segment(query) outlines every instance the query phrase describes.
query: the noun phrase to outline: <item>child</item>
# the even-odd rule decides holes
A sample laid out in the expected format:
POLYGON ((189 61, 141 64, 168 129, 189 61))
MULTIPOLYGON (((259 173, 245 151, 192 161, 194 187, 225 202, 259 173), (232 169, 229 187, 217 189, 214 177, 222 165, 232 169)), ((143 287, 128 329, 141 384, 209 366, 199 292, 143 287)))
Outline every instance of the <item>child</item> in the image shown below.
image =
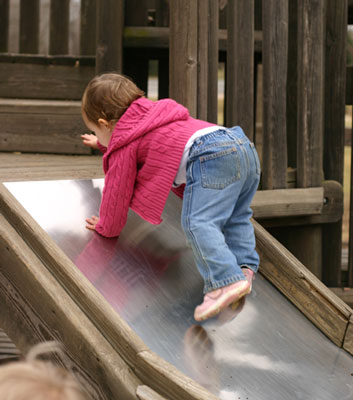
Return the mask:
POLYGON ((78 383, 73 376, 63 369, 50 362, 38 360, 39 355, 57 350, 57 346, 50 342, 42 343, 33 347, 28 354, 25 361, 8 363, 0 367, 0 400, 82 400, 86 399, 78 383))
POLYGON ((240 127, 226 128, 190 117, 188 110, 171 99, 163 99, 155 102, 143 97, 143 92, 129 79, 119 74, 103 74, 92 79, 85 90, 82 100, 82 116, 87 128, 96 135, 82 135, 84 145, 102 149, 105 181, 99 217, 88 218, 86 227, 106 237, 118 236, 126 222, 129 207, 150 223, 161 224, 161 217, 170 189, 183 198, 182 217, 182 227, 192 248, 197 267, 204 280, 204 299, 202 304, 195 308, 194 318, 198 321, 210 318, 251 291, 251 281, 258 268, 259 258, 255 250, 254 230, 250 220, 252 214, 250 203, 257 189, 260 177, 259 160, 254 146, 245 135, 240 127))

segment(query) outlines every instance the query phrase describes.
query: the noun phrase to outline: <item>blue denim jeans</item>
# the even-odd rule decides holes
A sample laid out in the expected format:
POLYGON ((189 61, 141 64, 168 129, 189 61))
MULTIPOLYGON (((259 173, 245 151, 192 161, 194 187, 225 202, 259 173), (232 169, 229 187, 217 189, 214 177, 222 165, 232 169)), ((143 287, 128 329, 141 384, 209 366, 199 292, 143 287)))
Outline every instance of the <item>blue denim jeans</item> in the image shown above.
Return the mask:
POLYGON ((250 219, 252 212, 250 205, 259 183, 260 177, 260 163, 254 144, 250 142, 240 127, 224 128, 205 135, 195 140, 190 150, 187 165, 187 175, 182 212, 182 226, 186 236, 192 248, 197 267, 205 282, 204 293, 246 278, 240 266, 247 266, 257 273, 259 262, 259 257, 255 249, 255 241, 254 230, 250 219))

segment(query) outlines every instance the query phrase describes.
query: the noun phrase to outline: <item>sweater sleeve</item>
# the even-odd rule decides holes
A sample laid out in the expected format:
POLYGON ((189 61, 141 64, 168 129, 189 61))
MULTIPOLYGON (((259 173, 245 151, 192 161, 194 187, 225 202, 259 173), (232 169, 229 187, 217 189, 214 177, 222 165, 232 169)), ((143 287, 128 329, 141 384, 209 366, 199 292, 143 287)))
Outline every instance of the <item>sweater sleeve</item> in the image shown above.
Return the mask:
POLYGON ((136 163, 133 152, 126 151, 111 153, 109 161, 109 168, 106 173, 99 215, 99 221, 96 227, 96 231, 101 235, 105 237, 114 237, 119 236, 121 231, 126 224, 129 208, 133 194, 137 170, 136 163))
POLYGON ((103 146, 98 140, 97 142, 98 148, 100 152, 104 154, 107 150, 107 147, 103 146))

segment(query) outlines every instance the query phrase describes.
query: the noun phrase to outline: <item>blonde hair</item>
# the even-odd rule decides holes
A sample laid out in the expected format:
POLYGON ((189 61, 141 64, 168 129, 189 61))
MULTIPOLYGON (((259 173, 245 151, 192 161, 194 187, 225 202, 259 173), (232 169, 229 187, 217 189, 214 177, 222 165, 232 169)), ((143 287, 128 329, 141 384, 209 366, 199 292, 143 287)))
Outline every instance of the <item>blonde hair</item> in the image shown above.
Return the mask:
POLYGON ((14 362, 0 366, 0 400, 84 400, 86 399, 79 384, 73 376, 67 371, 51 362, 37 359, 39 356, 49 352, 57 352, 62 350, 56 342, 47 342, 36 345, 32 348, 24 361, 14 362))
POLYGON ((88 84, 84 92, 82 99, 82 111, 90 122, 91 122, 98 126, 98 120, 102 118, 109 122, 117 122, 125 111, 133 101, 143 96, 144 92, 137 87, 130 79, 123 75, 115 73, 107 73, 94 77, 88 84))

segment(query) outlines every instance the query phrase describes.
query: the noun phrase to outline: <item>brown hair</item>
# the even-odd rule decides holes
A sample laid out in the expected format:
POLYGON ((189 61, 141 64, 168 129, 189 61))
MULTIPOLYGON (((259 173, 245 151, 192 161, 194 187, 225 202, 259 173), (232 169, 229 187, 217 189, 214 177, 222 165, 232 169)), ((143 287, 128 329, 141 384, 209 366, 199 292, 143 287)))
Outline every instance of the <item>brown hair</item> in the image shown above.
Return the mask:
POLYGON ((29 399, 34 400, 85 400, 86 398, 80 385, 74 376, 64 369, 49 361, 39 360, 38 357, 52 351, 58 352, 60 349, 56 343, 50 342, 44 342, 33 347, 24 361, 17 361, 6 364, 0 367, 0 400, 25 400, 29 399))
POLYGON ((130 79, 123 75, 115 73, 107 73, 94 77, 88 84, 84 92, 82 99, 82 111, 86 115, 87 119, 96 125, 98 124, 98 119, 102 118, 110 122, 117 122, 121 116, 133 101, 143 96, 144 92, 137 87, 130 79))

